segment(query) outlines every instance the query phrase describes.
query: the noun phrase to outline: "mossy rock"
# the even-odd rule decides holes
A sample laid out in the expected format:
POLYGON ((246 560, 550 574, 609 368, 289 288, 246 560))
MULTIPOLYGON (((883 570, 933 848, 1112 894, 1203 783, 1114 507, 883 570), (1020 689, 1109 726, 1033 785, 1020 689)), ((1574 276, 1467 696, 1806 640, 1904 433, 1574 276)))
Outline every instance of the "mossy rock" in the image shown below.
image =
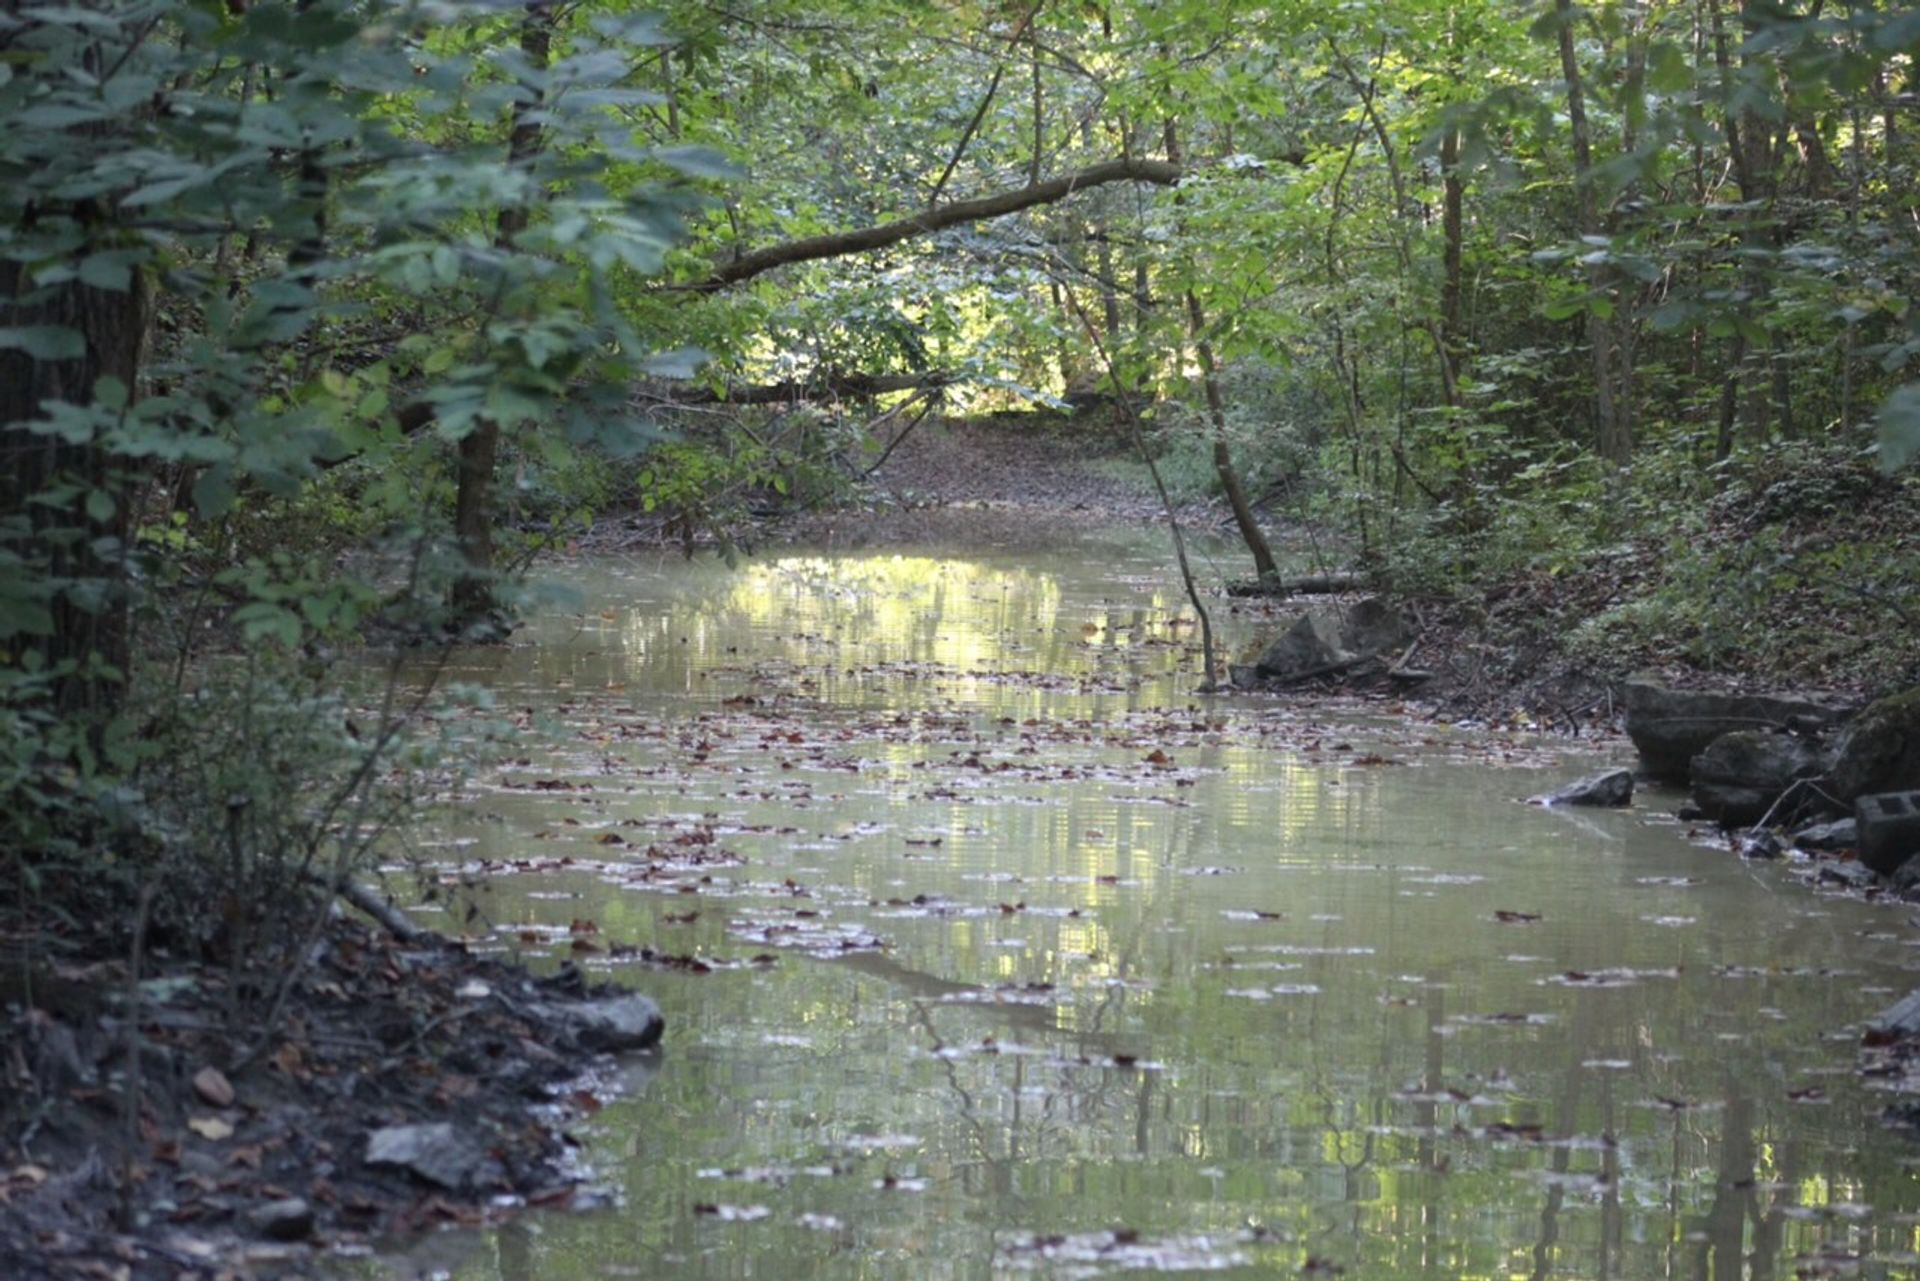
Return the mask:
POLYGON ((1828 783, 1835 799, 1849 805, 1861 795, 1920 789, 1920 686, 1873 702, 1849 725, 1836 746, 1828 783))

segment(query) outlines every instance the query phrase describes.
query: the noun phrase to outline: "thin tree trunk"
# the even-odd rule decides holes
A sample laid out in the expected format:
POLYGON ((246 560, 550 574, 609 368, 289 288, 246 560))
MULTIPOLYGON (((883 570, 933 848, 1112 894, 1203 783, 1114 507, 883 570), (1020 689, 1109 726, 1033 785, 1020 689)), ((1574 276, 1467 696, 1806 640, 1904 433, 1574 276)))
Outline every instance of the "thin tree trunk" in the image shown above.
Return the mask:
POLYGON ((1459 175, 1460 135, 1458 129, 1449 128, 1443 138, 1441 152, 1443 179, 1443 273, 1441 301, 1441 325, 1442 343, 1450 370, 1456 370, 1465 344, 1462 320, 1463 272, 1463 184, 1459 175))
MULTIPOLYGON (((1240 534, 1254 562, 1258 579, 1278 578, 1279 572, 1271 547, 1259 525, 1232 458, 1224 404, 1213 347, 1208 337, 1204 307, 1191 287, 1184 293, 1190 338, 1194 341, 1202 374, 1203 389, 1213 433, 1212 462, 1240 534)), ((1170 119, 1164 131, 1169 161, 1177 166, 1183 163, 1177 127, 1170 119)))
MULTIPOLYGON (((1559 24, 1558 41, 1573 142, 1580 231, 1590 235, 1602 234, 1593 170, 1590 127, 1586 112, 1584 89, 1575 50, 1574 33, 1576 13, 1572 0, 1554 0, 1559 24)), ((1595 377, 1597 448, 1602 457, 1617 464, 1627 462, 1632 452, 1632 429, 1627 407, 1617 395, 1615 342, 1611 320, 1589 306, 1585 323, 1595 377)), ((1594 267, 1589 277, 1596 294, 1607 290, 1609 284, 1605 267, 1594 267)))
MULTIPOLYGON (((463 559, 463 573, 454 583, 449 601, 453 625, 460 630, 492 619, 499 612, 493 588, 494 552, 494 485, 501 433, 497 421, 481 418, 459 443, 454 531, 463 559)), ((528 88, 529 97, 515 106, 508 153, 509 168, 524 171, 531 167, 543 144, 544 130, 536 115, 544 96, 539 90, 528 88)), ((553 0, 529 0, 521 25, 521 47, 531 67, 542 72, 549 66, 555 20, 553 0)), ((529 224, 529 207, 523 202, 501 209, 496 220, 495 245, 508 250, 529 224)))

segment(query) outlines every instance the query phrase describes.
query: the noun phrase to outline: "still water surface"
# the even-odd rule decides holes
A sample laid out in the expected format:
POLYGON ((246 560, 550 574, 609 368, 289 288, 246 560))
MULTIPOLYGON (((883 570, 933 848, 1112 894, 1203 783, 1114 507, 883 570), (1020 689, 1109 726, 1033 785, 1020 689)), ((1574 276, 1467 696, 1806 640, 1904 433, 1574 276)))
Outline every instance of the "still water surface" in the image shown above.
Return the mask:
POLYGON ((1918 956, 1904 910, 1827 897, 1688 840, 1657 794, 1627 812, 1552 813, 1517 802, 1626 751, 1398 720, 1371 710, 1248 698, 1193 700, 1198 638, 1158 545, 1116 537, 1039 555, 773 554, 729 572, 709 561, 596 561, 563 572, 581 596, 503 649, 464 656, 453 677, 485 686, 522 727, 509 759, 470 788, 433 852, 453 868, 495 870, 474 894, 498 948, 577 958, 658 998, 669 1020, 666 1050, 585 1126, 588 1161, 619 1202, 595 1213, 533 1215, 491 1235, 442 1237, 359 1269, 383 1277, 437 1270, 463 1281, 583 1281, 588 1278, 967 1278, 1212 1272, 1229 1276, 1709 1278, 1913 1274, 1920 1198, 1912 1145, 1876 1123, 1883 1101, 1851 1075, 1858 1023, 1908 987, 1918 956), (703 960, 707 973, 648 966, 614 945, 703 960))

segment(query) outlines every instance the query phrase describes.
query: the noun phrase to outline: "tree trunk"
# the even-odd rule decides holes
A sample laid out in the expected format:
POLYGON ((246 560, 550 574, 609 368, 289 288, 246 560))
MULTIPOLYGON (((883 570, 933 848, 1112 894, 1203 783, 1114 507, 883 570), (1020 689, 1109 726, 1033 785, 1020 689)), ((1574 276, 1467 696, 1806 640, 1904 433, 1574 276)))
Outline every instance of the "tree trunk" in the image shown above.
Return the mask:
MULTIPOLYGON (((496 619, 499 611, 493 588, 495 557, 494 534, 494 485, 500 438, 499 423, 483 417, 458 444, 454 530, 464 569, 453 585, 449 601, 452 627, 462 630, 496 619)), ((544 96, 540 90, 529 88, 530 97, 515 106, 508 156, 510 169, 529 169, 543 144, 543 128, 536 115, 544 96)), ((552 0, 529 0, 522 23, 521 46, 531 67, 542 72, 549 66, 555 19, 552 0)), ((529 223, 529 209, 524 203, 502 209, 496 219, 495 246, 508 251, 529 223)))
POLYGON ((1271 547, 1259 525, 1233 461, 1227 431, 1224 403, 1211 344, 1204 336, 1205 326, 1204 310, 1196 295, 1190 291, 1185 296, 1191 331, 1197 336, 1196 347, 1202 373, 1203 388, 1214 436, 1212 451, 1213 466, 1229 504, 1239 532, 1254 562, 1256 574, 1262 580, 1279 577, 1279 572, 1271 547))
POLYGON ((1465 346, 1462 315, 1463 279, 1463 185, 1458 170, 1461 137, 1458 128, 1449 128, 1443 138, 1440 158, 1443 174, 1443 275, 1441 301, 1441 325, 1443 356, 1452 370, 1457 371, 1460 355, 1465 346))
MULTIPOLYGON (((137 390, 148 316, 147 282, 137 268, 126 290, 106 290, 71 281, 51 288, 39 301, 19 302, 33 287, 21 264, 0 259, 0 327, 58 326, 80 334, 85 351, 72 359, 35 360, 18 350, 0 348, 0 549, 20 556, 35 577, 51 585, 46 632, 8 642, 9 662, 16 666, 30 654, 51 677, 50 710, 62 717, 100 722, 120 704, 130 664, 126 553, 131 537, 135 463, 109 454, 95 441, 77 443, 27 430, 45 401, 92 405, 100 378, 115 377, 130 398, 137 390), (41 496, 70 486, 79 491, 51 503, 41 496)), ((66 212, 95 231, 94 243, 112 240, 103 224, 110 216, 102 206, 92 204, 66 212)))
MULTIPOLYGON (((1235 467, 1228 438, 1226 418, 1213 347, 1207 336, 1205 312, 1197 295, 1190 287, 1184 294, 1190 337, 1194 340, 1201 369, 1204 394, 1213 431, 1213 465, 1242 538, 1254 562, 1256 574, 1260 579, 1278 578, 1279 572, 1270 546, 1260 528, 1235 467)), ((1177 166, 1183 162, 1177 128, 1171 119, 1164 129, 1168 159, 1177 166)))
MULTIPOLYGON (((1632 428, 1628 398, 1618 394, 1625 386, 1617 383, 1615 338, 1611 319, 1589 306, 1586 327, 1595 377, 1596 447, 1602 457, 1616 464, 1627 462, 1632 452, 1632 428)), ((1603 234, 1593 179, 1590 128, 1585 107, 1583 84, 1575 51, 1574 28, 1576 13, 1572 0, 1554 0, 1559 25, 1558 42, 1573 142, 1580 231, 1590 235, 1603 234)), ((1588 276, 1596 294, 1608 291, 1608 273, 1604 267, 1595 267, 1588 276)))

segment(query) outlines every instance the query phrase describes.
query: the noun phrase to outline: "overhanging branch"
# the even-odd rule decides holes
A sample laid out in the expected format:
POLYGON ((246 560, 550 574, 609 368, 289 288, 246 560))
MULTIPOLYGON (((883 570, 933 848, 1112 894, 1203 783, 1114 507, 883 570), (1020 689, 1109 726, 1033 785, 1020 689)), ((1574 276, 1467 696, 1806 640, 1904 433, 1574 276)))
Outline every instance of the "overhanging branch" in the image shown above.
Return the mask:
POLYGON ((1033 207, 1055 203, 1080 190, 1116 182, 1135 181, 1172 186, 1184 176, 1182 167, 1166 161, 1126 157, 1086 168, 1049 181, 941 206, 903 219, 850 231, 805 238, 760 249, 715 268, 707 278, 684 287, 699 292, 716 292, 782 266, 872 251, 954 226, 1001 217, 1033 207))
POLYGON ((728 386, 718 391, 702 388, 683 395, 666 394, 659 398, 674 405, 768 405, 811 400, 864 398, 897 392, 938 390, 963 380, 957 375, 945 371, 918 374, 876 375, 857 373, 828 373, 809 378, 770 384, 747 384, 728 386))

